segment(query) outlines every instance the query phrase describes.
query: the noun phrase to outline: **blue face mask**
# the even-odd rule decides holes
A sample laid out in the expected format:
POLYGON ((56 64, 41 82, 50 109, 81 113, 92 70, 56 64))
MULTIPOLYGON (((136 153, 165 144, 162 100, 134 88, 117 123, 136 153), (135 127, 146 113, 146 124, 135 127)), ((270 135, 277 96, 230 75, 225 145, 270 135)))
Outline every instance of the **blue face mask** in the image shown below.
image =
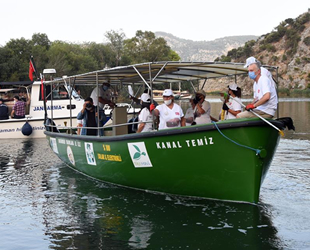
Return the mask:
POLYGON ((249 77, 254 80, 257 76, 256 76, 254 71, 250 71, 252 72, 248 72, 249 77))
POLYGON ((104 91, 108 90, 108 86, 104 85, 103 88, 104 91))

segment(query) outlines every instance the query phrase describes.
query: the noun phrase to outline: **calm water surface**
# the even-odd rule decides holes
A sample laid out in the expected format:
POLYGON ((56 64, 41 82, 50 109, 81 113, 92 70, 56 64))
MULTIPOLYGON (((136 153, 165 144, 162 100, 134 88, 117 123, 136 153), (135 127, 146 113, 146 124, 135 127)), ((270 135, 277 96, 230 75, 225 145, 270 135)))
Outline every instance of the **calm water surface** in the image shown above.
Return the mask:
MULTIPOLYGON (((0 151, 0 249, 310 249, 310 172, 310 141, 309 128, 310 100, 290 100, 280 102, 280 117, 291 116, 294 120, 296 132, 285 131, 286 135, 281 140, 272 165, 261 189, 260 204, 254 205, 195 199, 188 199, 167 195, 160 195, 118 187, 93 180, 70 169, 54 156, 45 139, 27 140, 1 140, 0 151)), ((222 104, 215 102, 211 104, 214 110, 222 104)))

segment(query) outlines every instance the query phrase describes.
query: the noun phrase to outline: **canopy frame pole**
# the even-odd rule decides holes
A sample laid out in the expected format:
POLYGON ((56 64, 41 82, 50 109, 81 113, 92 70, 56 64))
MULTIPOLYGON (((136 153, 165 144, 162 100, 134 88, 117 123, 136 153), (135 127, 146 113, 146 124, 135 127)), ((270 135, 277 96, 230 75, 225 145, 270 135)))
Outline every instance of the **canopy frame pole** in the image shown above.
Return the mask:
MULTIPOLYGON (((97 119, 97 137, 100 137, 100 114, 99 99, 99 81, 98 72, 96 72, 96 80, 97 96, 97 108, 96 106, 98 116, 97 119)), ((104 108, 103 111, 104 112, 105 112, 104 108)))

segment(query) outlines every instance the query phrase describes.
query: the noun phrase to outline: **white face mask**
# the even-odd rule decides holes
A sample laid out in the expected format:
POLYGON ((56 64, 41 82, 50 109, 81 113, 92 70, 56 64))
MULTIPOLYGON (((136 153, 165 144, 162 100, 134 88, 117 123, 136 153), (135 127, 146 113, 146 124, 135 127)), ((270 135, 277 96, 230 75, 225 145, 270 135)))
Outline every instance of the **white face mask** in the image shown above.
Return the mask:
POLYGON ((169 100, 165 100, 164 102, 166 106, 167 104, 167 106, 171 104, 172 100, 170 98, 169 100))

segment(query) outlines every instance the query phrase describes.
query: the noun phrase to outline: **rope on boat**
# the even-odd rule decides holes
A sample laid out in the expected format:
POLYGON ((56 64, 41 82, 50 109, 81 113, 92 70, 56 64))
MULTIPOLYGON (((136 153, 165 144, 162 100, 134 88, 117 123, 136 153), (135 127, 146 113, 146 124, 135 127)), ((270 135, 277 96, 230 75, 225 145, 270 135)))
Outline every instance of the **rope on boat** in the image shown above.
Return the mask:
POLYGON ((222 133, 222 132, 214 121, 211 121, 215 126, 221 135, 225 138, 239 146, 252 150, 256 152, 256 155, 259 155, 261 152, 261 150, 259 149, 252 148, 248 146, 244 145, 241 144, 231 139, 222 133))

